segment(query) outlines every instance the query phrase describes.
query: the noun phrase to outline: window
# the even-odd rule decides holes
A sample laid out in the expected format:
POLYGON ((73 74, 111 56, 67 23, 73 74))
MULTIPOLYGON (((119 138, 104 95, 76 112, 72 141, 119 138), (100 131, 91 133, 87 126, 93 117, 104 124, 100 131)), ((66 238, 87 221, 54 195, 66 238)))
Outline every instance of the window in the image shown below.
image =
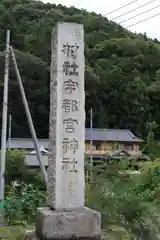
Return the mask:
POLYGON ((95 143, 96 149, 97 150, 101 150, 101 144, 99 143, 95 143))
POLYGON ((118 150, 124 150, 124 144, 118 144, 118 150))
POLYGON ((125 150, 129 151, 133 151, 133 145, 131 144, 125 144, 125 150))
POLYGON ((112 147, 113 151, 117 151, 118 147, 118 144, 119 143, 115 142, 112 144, 113 148, 112 147))

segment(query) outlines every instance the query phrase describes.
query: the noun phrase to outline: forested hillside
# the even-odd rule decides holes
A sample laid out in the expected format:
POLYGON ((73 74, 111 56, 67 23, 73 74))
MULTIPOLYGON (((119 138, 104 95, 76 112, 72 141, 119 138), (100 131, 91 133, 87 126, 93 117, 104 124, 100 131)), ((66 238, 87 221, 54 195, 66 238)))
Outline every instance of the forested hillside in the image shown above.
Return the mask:
MULTIPOLYGON (((86 67, 85 72, 87 127, 89 124, 89 110, 92 106, 94 114, 94 127, 129 128, 137 134, 144 137, 146 133, 147 122, 155 122, 160 125, 160 43, 156 40, 152 41, 144 35, 136 35, 124 29, 115 23, 108 20, 100 15, 77 9, 72 7, 68 8, 61 5, 47 4, 30 0, 0 0, 0 49, 2 52, 5 48, 5 30, 10 28, 12 37, 12 45, 17 50, 16 54, 27 97, 38 136, 43 137, 48 137, 49 90, 50 43, 51 31, 57 21, 73 21, 84 24, 85 30, 85 47, 86 67)), ((30 136, 24 110, 14 72, 13 67, 11 67, 10 75, 9 98, 9 109, 12 113, 13 120, 12 129, 12 136, 16 137, 20 137, 30 136)), ((2 101, 4 62, 3 55, 0 58, 0 78, 1 84, 0 101, 2 107, 2 101)), ((156 132, 158 138, 160 135, 160 128, 159 127, 156 132)))

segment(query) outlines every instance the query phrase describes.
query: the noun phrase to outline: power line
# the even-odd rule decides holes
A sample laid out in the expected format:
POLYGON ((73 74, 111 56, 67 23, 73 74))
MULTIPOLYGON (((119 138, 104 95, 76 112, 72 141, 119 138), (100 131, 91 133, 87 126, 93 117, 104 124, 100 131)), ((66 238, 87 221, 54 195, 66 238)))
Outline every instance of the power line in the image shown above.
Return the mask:
POLYGON ((129 18, 118 23, 119 24, 121 24, 134 18, 138 16, 142 15, 155 9, 159 7, 160 7, 160 5, 159 5, 157 6, 156 6, 152 8, 138 14, 129 18))
POLYGON ((142 5, 140 5, 140 6, 133 9, 127 12, 116 17, 110 20, 112 21, 116 19, 126 15, 139 9, 155 1, 156 0, 152 0, 142 5))
POLYGON ((124 28, 128 28, 134 26, 138 24, 146 21, 155 17, 159 16, 160 14, 160 13, 157 14, 142 20, 136 23, 130 25, 124 28))
POLYGON ((135 0, 131 2, 120 7, 104 15, 108 15, 119 10, 128 6, 140 0, 135 0))

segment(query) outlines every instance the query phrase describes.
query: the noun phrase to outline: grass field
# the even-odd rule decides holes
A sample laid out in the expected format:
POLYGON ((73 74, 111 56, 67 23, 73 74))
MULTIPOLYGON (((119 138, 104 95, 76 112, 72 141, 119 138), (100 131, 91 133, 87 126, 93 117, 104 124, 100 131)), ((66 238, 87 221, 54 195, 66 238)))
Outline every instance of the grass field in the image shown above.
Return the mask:
MULTIPOLYGON (((26 230, 32 230, 33 228, 33 226, 26 226, 28 227, 20 226, 0 226, 0 240, 24 240, 24 234, 26 230)), ((102 238, 102 240, 130 240, 130 239, 127 235, 127 234, 123 228, 119 228, 116 226, 112 226, 112 228, 107 231, 103 231, 102 238)))
POLYGON ((0 240, 24 240, 24 234, 26 230, 30 230, 33 229, 33 226, 27 226, 29 227, 21 226, 0 226, 0 240))

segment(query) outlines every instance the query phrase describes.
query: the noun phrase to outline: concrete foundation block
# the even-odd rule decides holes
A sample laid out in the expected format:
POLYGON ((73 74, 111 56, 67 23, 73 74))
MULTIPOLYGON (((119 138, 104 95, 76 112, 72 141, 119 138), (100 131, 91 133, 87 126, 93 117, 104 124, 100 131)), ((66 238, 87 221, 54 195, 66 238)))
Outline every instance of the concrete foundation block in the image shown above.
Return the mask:
POLYGON ((80 210, 66 211, 56 211, 52 210, 49 208, 39 208, 37 213, 36 222, 36 236, 41 240, 55 240, 62 239, 60 240, 83 239, 100 239, 101 237, 101 214, 98 212, 94 210, 86 208, 80 210))
POLYGON ((35 231, 33 230, 28 230, 30 231, 26 231, 24 240, 39 240, 39 239, 36 235, 35 231))

